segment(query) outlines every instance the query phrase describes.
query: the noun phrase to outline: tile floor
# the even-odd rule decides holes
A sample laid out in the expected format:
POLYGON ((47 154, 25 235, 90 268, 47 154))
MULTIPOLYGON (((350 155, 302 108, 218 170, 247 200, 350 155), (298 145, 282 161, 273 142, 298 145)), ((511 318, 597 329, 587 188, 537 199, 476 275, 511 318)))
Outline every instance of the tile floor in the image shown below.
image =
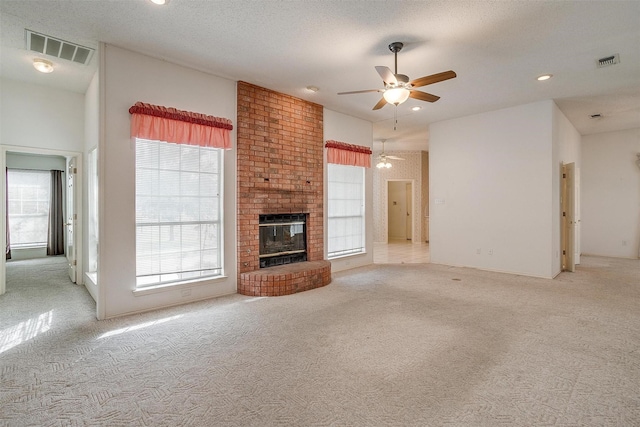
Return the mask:
POLYGON ((389 241, 389 243, 374 243, 374 264, 391 264, 414 263, 430 263, 430 258, 429 243, 418 243, 414 244, 409 241, 389 241))

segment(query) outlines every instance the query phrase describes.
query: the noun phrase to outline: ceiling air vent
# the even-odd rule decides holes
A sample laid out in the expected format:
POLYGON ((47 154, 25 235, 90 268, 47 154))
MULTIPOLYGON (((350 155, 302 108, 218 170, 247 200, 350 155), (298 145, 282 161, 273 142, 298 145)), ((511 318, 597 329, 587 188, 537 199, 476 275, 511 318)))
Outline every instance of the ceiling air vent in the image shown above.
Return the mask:
POLYGON ((79 45, 39 33, 26 29, 26 39, 27 49, 32 51, 67 60, 84 65, 88 64, 95 50, 94 49, 79 45))
POLYGON ((601 68, 617 64, 620 62, 619 55, 620 54, 614 54, 614 55, 602 58, 600 58, 597 62, 598 69, 599 68, 601 68))

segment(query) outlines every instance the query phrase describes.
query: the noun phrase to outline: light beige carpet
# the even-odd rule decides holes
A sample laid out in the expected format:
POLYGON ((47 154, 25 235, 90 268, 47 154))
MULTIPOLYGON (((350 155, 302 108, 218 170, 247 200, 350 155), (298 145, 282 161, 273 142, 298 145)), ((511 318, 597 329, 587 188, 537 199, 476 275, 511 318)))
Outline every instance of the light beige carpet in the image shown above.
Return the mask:
POLYGON ((84 289, 64 281, 64 268, 50 266, 44 282, 40 283, 34 267, 10 266, 8 294, 0 297, 0 383, 0 425, 203 426, 535 426, 640 426, 640 261, 586 257, 576 273, 563 273, 554 281, 434 265, 377 265, 335 274, 332 285, 287 297, 259 298, 238 295, 102 322, 95 321, 92 301, 84 289))

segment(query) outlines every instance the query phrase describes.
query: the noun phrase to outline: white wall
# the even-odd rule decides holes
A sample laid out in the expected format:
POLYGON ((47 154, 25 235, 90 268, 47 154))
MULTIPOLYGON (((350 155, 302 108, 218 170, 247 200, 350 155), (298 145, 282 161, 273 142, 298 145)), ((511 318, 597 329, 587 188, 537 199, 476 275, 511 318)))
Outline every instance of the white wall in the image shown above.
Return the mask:
MULTIPOLYGON (((81 152, 83 144, 84 112, 84 95, 73 92, 7 79, 0 79, 0 130, 1 162, 3 168, 6 161, 6 152, 25 152, 34 154, 57 155, 66 156, 81 152)), ((0 265, 0 294, 4 292, 5 272, 3 261, 0 265)), ((5 199, 5 175, 0 173, 0 198, 5 199)), ((0 235, 5 235, 5 222, 3 219, 0 223, 0 235)), ((2 203, 0 217, 5 218, 6 210, 2 203)), ((82 265, 81 258, 78 264, 82 265)))
POLYGON ((412 182, 413 192, 412 239, 413 243, 421 243, 423 234, 422 229, 423 219, 426 212, 422 212, 422 203, 421 198, 422 192, 422 151, 391 151, 385 150, 386 154, 403 158, 405 160, 389 160, 393 167, 379 169, 375 168, 380 152, 373 152, 374 196, 374 242, 388 242, 388 181, 406 180, 412 182))
POLYGON ((625 258, 637 258, 639 254, 640 236, 640 169, 634 164, 640 151, 640 128, 628 130, 588 135, 582 136, 582 187, 582 253, 589 254, 625 258))
POLYGON ((554 276, 553 256, 554 240, 553 221, 557 214, 553 200, 553 157, 553 101, 544 101, 435 123, 430 126, 429 176, 430 184, 430 243, 431 261, 436 263, 469 267, 549 278, 554 276))
POLYGON ((67 151, 82 152, 84 132, 84 96, 78 93, 6 79, 0 81, 2 92, 0 103, 0 144, 7 145, 67 151))
POLYGON ((66 167, 66 159, 62 156, 39 155, 27 153, 23 153, 7 152, 6 159, 6 166, 9 168, 36 170, 60 170, 65 171, 66 167))
MULTIPOLYGON (((236 292, 236 179, 235 148, 224 153, 224 279, 209 280, 187 288, 178 286, 163 288, 157 292, 135 292, 135 209, 134 152, 130 137, 130 116, 128 109, 138 101, 227 118, 236 123, 236 83, 232 81, 105 44, 101 46, 100 81, 101 136, 99 146, 99 197, 100 201, 99 236, 99 317, 112 317, 236 292)), ((231 137, 235 147, 236 134, 234 130, 231 137)))
MULTIPOLYGON (((368 147, 372 148, 373 134, 372 123, 367 121, 343 114, 324 108, 323 113, 323 124, 324 140, 334 140, 368 147)), ((365 170, 365 253, 335 259, 331 260, 332 273, 373 263, 373 217, 371 213, 373 209, 373 178, 372 167, 365 170)), ((325 158, 324 177, 324 204, 325 208, 324 215, 324 222, 325 260, 327 257, 327 213, 326 209, 327 203, 327 183, 326 160, 325 158)))

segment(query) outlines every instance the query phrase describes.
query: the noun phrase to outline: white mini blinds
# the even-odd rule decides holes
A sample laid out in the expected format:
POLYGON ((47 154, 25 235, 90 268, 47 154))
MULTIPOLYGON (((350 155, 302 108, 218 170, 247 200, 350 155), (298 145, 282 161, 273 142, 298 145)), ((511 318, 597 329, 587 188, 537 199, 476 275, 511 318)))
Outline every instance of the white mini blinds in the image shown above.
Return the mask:
POLYGON ((328 163, 327 167, 328 195, 328 259, 364 252, 365 248, 365 222, 364 199, 364 186, 365 180, 364 167, 328 163))
POLYGON ((9 169, 7 177, 8 181, 7 196, 7 213, 9 220, 10 238, 12 248, 46 246, 48 238, 48 221, 50 201, 50 171, 9 169))
POLYGON ((222 275, 222 236, 221 209, 222 149, 141 139, 136 138, 136 272, 138 288, 222 275))

